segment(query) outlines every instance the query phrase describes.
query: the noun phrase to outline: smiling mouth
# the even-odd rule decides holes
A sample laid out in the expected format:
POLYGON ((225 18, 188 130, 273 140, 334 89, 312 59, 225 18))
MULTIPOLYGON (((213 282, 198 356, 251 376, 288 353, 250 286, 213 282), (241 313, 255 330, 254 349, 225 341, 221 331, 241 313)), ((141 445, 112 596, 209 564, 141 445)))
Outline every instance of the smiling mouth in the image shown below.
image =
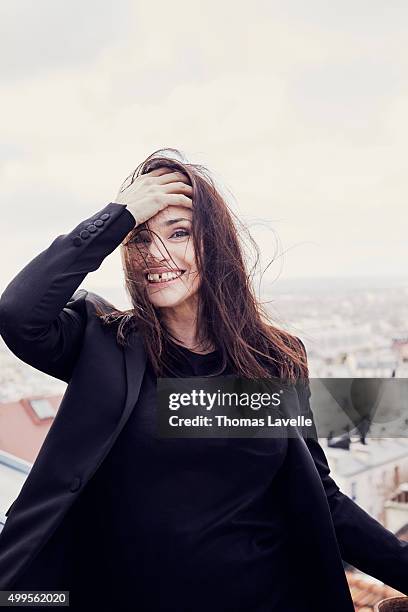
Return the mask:
POLYGON ((149 284, 166 284, 176 280, 182 276, 187 270, 179 270, 174 272, 167 272, 152 274, 154 273, 145 273, 145 277, 149 284))

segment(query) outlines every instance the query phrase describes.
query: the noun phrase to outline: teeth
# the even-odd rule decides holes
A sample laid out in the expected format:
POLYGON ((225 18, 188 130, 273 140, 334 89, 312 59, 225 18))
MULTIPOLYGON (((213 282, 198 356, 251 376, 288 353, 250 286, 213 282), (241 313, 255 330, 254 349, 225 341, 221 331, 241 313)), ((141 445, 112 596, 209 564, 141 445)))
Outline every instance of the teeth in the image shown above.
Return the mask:
POLYGON ((147 274, 147 278, 149 282, 162 282, 172 280, 178 278, 184 272, 180 271, 177 271, 179 272, 166 272, 159 274, 153 274, 149 273, 147 274))

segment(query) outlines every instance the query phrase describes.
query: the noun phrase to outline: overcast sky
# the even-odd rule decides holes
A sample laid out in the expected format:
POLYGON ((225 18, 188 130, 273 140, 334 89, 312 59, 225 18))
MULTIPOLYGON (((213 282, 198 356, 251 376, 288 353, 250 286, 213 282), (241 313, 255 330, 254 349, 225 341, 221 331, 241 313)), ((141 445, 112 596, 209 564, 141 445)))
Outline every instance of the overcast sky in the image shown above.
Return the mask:
MULTIPOLYGON (((408 5, 406 1, 342 0, 221 2, 217 0, 168 2, 126 1, 5 0, 0 4, 1 238, 0 291, 26 262, 48 246, 56 235, 67 232, 113 199, 123 178, 154 150, 163 147, 177 147, 193 162, 204 163, 223 185, 235 210, 251 225, 266 264, 277 250, 286 252, 270 269, 269 278, 377 275, 407 275, 408 176, 407 169, 408 116, 408 5)), ((86 287, 123 285, 117 250, 82 285, 86 287)))

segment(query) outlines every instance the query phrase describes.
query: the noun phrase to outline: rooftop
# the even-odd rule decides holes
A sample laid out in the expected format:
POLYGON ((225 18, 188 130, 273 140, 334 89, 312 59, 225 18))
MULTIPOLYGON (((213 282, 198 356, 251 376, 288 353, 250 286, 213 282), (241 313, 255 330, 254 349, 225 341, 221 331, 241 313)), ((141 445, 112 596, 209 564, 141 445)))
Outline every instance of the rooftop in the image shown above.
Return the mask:
POLYGON ((404 594, 364 574, 352 571, 346 571, 346 575, 354 605, 356 612, 373 612, 375 604, 384 599, 399 596, 403 596, 404 594))

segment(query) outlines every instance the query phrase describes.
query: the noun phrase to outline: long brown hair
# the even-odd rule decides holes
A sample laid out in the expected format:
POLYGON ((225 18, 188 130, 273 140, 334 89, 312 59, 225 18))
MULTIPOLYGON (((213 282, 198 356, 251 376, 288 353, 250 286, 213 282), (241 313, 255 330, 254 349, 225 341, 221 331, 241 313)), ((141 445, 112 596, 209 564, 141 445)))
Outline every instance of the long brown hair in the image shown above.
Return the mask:
MULTIPOLYGON (((177 149, 167 148, 155 151, 123 182, 122 190, 127 188, 137 177, 159 167, 167 167, 173 171, 179 171, 188 177, 193 189, 193 214, 192 235, 200 281, 198 292, 198 309, 197 316, 199 340, 205 344, 210 342, 220 350, 223 362, 221 371, 228 362, 237 376, 249 379, 279 377, 291 382, 308 378, 308 368, 304 346, 297 337, 275 326, 265 308, 256 298, 252 284, 253 267, 248 273, 239 229, 248 236, 259 260, 259 249, 249 233, 222 197, 208 171, 204 166, 185 162, 177 149)), ((131 241, 140 229, 148 227, 148 222, 131 230, 120 246, 126 289, 131 299, 132 308, 124 311, 113 308, 107 312, 98 308, 97 313, 105 324, 118 323, 116 339, 122 346, 129 342, 133 331, 137 329, 141 334, 147 354, 157 376, 163 376, 166 360, 166 347, 171 335, 161 320, 160 313, 149 300, 145 284, 138 281, 134 266, 135 241, 131 241)))

